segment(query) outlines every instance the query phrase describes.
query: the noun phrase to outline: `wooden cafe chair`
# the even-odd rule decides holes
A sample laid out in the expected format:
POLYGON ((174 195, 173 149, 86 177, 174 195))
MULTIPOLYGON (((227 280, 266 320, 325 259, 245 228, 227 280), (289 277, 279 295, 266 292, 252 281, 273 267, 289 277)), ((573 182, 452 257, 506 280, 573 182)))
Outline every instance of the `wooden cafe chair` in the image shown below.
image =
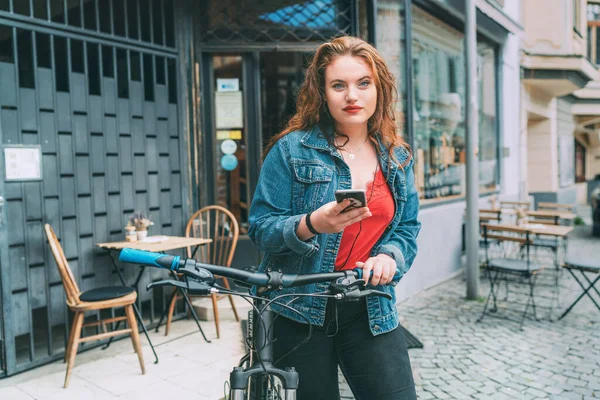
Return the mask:
MULTIPOLYGON (((191 216, 186 227, 185 236, 190 237, 212 239, 211 243, 198 248, 194 255, 191 247, 187 247, 187 258, 194 257, 197 261, 221 266, 230 267, 235 251, 239 235, 239 225, 234 215, 224 207, 217 205, 212 205, 200 209, 191 216)), ((218 301, 227 297, 231 305, 236 321, 240 321, 232 295, 226 294, 211 294, 217 337, 220 338, 219 318, 218 301)), ((169 305, 165 335, 169 333, 176 302, 181 297, 176 294, 169 305)), ((225 288, 230 289, 227 278, 221 278, 225 288)))
POLYGON ((49 224, 45 224, 45 233, 60 274, 66 295, 66 303, 70 310, 75 313, 65 353, 64 361, 68 364, 64 384, 64 388, 68 387, 78 347, 80 343, 103 339, 124 334, 130 334, 135 352, 137 353, 142 373, 145 374, 145 368, 136 319, 132 306, 136 300, 137 294, 134 288, 122 286, 103 287, 81 292, 71 270, 59 241, 52 228, 49 224), (115 308, 123 307, 125 312, 124 316, 109 318, 89 323, 83 323, 84 312, 115 308), (107 331, 106 324, 127 320, 128 328, 114 331, 107 331), (100 326, 102 333, 89 336, 81 337, 82 328, 100 326))

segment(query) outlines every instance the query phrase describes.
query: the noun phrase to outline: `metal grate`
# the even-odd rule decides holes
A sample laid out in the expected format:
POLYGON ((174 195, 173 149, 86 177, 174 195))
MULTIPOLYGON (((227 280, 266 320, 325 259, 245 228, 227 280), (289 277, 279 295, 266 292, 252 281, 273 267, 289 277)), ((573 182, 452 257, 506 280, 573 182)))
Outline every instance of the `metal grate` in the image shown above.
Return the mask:
POLYGON ((168 0, 35 0, 31 3, 27 0, 0 0, 0 12, 6 12, 21 18, 25 17, 41 21, 53 27, 66 27, 72 31, 81 31, 92 32, 143 43, 175 48, 174 23, 174 13, 173 2, 168 0))
POLYGON ((200 40, 205 43, 220 44, 239 42, 249 43, 274 42, 306 42, 323 41, 335 36, 350 34, 353 30, 353 2, 336 0, 310 1, 273 0, 267 1, 255 0, 242 2, 233 0, 209 0, 204 2, 200 12, 203 17, 200 26, 200 40))

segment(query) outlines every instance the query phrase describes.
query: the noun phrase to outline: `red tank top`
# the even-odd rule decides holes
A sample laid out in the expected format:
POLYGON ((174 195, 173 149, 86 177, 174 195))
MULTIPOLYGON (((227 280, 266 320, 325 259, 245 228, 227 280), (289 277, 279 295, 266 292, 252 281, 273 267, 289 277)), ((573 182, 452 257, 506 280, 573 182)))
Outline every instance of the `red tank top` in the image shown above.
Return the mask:
POLYGON ((369 208, 372 216, 364 219, 345 228, 343 232, 337 257, 335 263, 335 270, 344 270, 356 268, 356 262, 364 262, 369 258, 372 248, 384 232, 386 228, 391 222, 393 218, 395 210, 395 203, 390 189, 380 168, 378 168, 374 180, 368 183, 366 192, 367 202, 369 208))

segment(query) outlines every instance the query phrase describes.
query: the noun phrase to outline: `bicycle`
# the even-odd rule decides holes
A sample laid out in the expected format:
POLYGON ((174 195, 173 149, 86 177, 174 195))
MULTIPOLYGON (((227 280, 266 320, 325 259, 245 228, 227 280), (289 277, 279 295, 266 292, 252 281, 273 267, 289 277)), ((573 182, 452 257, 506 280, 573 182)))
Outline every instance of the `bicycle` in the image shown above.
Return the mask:
MULTIPOLYGON (((181 274, 183 280, 169 279, 148 283, 147 289, 164 286, 174 286, 185 290, 194 295, 207 295, 218 292, 241 296, 247 300, 252 299, 253 310, 248 322, 247 341, 250 350, 240 361, 230 374, 230 391, 227 400, 259 400, 266 399, 295 400, 299 381, 299 375, 292 365, 283 369, 275 367, 273 357, 273 332, 271 327, 278 314, 270 307, 274 304, 292 309, 289 305, 294 299, 286 303, 278 301, 284 297, 323 296, 339 301, 357 301, 369 295, 381 296, 391 299, 390 294, 374 289, 360 289, 364 284, 362 277, 362 269, 351 270, 328 273, 306 274, 286 274, 279 270, 268 269, 264 272, 254 272, 201 263, 191 259, 181 259, 181 257, 125 248, 121 250, 119 261, 161 268, 181 274), (265 294, 285 288, 325 282, 331 282, 328 291, 308 294, 285 294, 269 299, 265 294), (256 287, 257 291, 255 295, 232 291, 218 285, 215 275, 233 279, 248 288, 256 287), (279 385, 275 381, 274 376, 278 379, 279 385)), ((312 331, 311 323, 306 319, 309 324, 309 333, 306 339, 293 349, 290 353, 294 351, 308 340, 312 331)), ((395 282, 399 280, 398 271, 394 277, 395 282)))

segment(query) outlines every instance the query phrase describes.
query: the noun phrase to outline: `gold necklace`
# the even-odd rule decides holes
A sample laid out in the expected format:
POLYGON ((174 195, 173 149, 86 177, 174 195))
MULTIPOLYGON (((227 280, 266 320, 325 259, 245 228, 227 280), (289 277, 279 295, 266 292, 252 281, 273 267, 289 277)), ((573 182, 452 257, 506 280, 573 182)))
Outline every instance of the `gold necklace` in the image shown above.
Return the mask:
POLYGON ((357 154, 359 154, 362 149, 368 140, 368 135, 367 137, 363 143, 358 149, 356 152, 353 152, 347 149, 345 145, 340 145, 340 148, 346 152, 348 153, 348 157, 350 160, 354 160, 357 154))

